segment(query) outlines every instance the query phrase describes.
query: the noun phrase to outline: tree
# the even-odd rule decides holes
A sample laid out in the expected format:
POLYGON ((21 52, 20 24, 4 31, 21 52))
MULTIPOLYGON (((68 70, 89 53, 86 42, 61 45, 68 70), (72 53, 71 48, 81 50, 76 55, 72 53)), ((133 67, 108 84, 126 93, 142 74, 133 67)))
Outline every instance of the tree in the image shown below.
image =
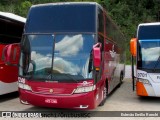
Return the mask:
MULTIPOLYGON (((136 33, 136 30, 139 23, 150 22, 155 22, 157 19, 158 12, 160 7, 160 1, 158 0, 69 0, 72 1, 76 2, 81 1, 88 1, 97 2, 102 5, 106 9, 108 13, 117 24, 125 35, 126 37, 127 52, 127 60, 130 61, 129 48, 129 42, 132 37, 135 37, 136 33)), ((31 5, 36 4, 48 3, 55 2, 68 2, 68 0, 0 0, 0 11, 10 12, 26 17, 29 9, 31 5)))

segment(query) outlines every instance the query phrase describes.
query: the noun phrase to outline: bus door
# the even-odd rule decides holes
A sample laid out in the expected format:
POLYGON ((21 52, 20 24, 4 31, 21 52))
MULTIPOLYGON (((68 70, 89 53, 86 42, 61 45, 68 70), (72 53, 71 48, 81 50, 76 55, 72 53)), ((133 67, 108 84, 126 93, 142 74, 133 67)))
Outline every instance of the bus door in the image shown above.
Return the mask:
POLYGON ((96 89, 97 87, 96 92, 97 92, 96 95, 96 99, 98 102, 96 103, 100 103, 104 98, 105 96, 106 98, 106 84, 104 84, 105 81, 103 73, 104 73, 104 39, 103 41, 104 38, 100 36, 98 38, 98 43, 100 43, 101 47, 101 64, 98 70, 95 68, 94 72, 95 72, 94 76, 95 74, 96 89))

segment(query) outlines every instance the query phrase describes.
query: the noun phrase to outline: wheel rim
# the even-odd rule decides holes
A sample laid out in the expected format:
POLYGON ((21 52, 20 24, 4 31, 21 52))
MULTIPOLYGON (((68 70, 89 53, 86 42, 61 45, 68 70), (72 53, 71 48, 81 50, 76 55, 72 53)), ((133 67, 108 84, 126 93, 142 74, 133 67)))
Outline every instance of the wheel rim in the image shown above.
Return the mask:
POLYGON ((107 88, 105 87, 104 86, 103 97, 106 98, 107 94, 107 88))

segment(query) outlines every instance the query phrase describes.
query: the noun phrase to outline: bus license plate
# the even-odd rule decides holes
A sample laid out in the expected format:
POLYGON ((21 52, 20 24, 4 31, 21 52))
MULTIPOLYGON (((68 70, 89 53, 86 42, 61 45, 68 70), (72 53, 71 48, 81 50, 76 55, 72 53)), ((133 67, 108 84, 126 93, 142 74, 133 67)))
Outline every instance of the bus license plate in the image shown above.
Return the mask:
POLYGON ((56 104, 57 103, 57 99, 47 99, 49 98, 45 99, 45 103, 49 103, 56 104))

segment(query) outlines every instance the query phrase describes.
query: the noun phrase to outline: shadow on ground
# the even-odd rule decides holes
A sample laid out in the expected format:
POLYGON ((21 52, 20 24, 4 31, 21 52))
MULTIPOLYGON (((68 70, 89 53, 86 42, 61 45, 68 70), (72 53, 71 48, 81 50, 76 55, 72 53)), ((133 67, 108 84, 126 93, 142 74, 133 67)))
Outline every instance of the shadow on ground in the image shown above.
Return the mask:
POLYGON ((18 97, 19 95, 19 93, 17 92, 12 92, 14 93, 9 93, 4 95, 0 95, 0 103, 3 102, 7 102, 5 101, 11 100, 18 97))

